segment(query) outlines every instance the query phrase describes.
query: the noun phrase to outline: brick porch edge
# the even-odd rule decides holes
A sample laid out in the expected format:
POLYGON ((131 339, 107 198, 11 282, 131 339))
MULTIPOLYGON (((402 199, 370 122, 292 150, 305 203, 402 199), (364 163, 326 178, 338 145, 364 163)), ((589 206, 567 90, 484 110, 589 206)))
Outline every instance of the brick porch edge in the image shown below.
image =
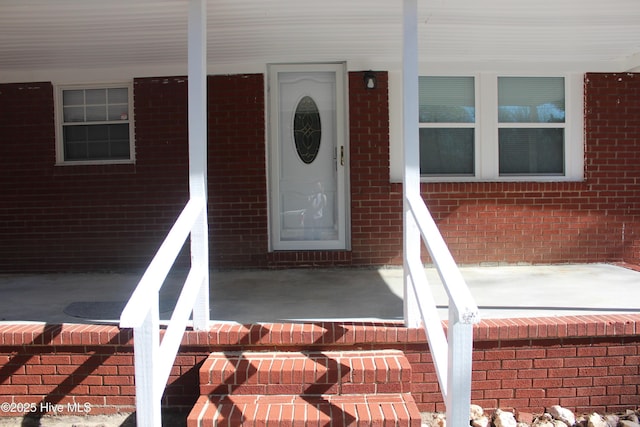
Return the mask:
MULTIPOLYGON (((640 314, 484 320, 474 328, 474 363, 472 401, 488 409, 502 407, 534 412, 557 403, 578 412, 596 411, 613 412, 640 406, 640 314)), ((127 413, 135 411, 135 400, 132 332, 115 326, 68 324, 0 324, 0 416, 19 416, 21 411, 43 414, 57 409, 67 415, 127 413)), ((444 411, 434 368, 423 330, 404 328, 400 322, 356 322, 338 323, 324 322, 307 324, 213 324, 208 332, 188 331, 184 337, 162 402, 165 406, 186 411, 192 407, 199 395, 198 369, 211 351, 300 351, 397 349, 404 351, 412 366, 411 392, 422 411, 444 411)))

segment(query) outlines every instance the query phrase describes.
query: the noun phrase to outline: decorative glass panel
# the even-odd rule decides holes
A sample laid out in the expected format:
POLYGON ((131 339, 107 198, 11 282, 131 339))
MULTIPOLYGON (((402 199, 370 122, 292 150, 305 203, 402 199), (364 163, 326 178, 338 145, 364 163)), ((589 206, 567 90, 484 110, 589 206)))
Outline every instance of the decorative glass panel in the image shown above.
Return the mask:
POLYGON ((457 175, 461 176, 474 174, 474 164, 475 160, 474 147, 474 128, 423 128, 419 130, 420 144, 420 172, 424 175, 457 175))
POLYGON ((504 123, 565 123, 565 105, 564 78, 560 77, 498 77, 498 106, 499 122, 504 123))
POLYGON ((419 121, 422 123, 475 123, 475 102, 474 77, 436 77, 428 76, 426 77, 419 77, 419 121))
POLYGON ((321 123, 319 110, 314 100, 308 96, 304 96, 299 102, 295 110, 293 127, 295 146, 299 157, 304 163, 309 164, 313 162, 318 154, 321 140, 321 123))

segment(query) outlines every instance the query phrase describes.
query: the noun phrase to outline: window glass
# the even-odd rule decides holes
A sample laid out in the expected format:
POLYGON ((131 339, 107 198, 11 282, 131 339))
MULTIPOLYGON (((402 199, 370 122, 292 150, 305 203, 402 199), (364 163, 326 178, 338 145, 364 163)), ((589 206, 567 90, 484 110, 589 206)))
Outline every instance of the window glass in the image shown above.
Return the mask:
POLYGON ((107 90, 108 96, 109 104, 117 104, 115 103, 128 104, 128 92, 127 88, 111 88, 107 90))
POLYGON ((64 127, 65 151, 65 160, 98 160, 121 159, 128 159, 130 155, 129 140, 129 131, 128 124, 119 124, 115 125, 96 125, 68 126, 64 127))
POLYGON ((85 112, 84 107, 63 107, 63 119, 65 123, 74 122, 85 122, 85 112))
POLYGON ((560 77, 498 77, 498 109, 499 123, 561 123, 565 121, 565 107, 564 78, 560 77))
POLYGON ((65 106, 80 105, 84 105, 84 90, 64 90, 63 93, 63 105, 65 106))
POLYGON ((106 105, 106 89, 89 89, 85 91, 85 100, 86 104, 91 105, 106 105))
POLYGON ((86 106, 86 121, 106 121, 106 109, 104 105, 100 106, 86 106))
POLYGON ((500 175, 526 175, 530 174, 541 175, 564 175, 564 129, 550 128, 545 129, 533 128, 501 128, 499 132, 499 169, 500 175))
POLYGON ((474 150, 474 128, 423 128, 419 130, 420 146, 420 172, 424 175, 458 175, 462 176, 474 174, 475 155, 474 150))
POLYGON ((565 175, 565 134, 564 130, 565 120, 565 102, 564 77, 498 77, 498 113, 499 175, 565 175))
POLYGON ((458 77, 424 76, 419 78, 419 113, 420 127, 419 131, 420 155, 420 171, 422 175, 431 176, 473 176, 475 168, 475 123, 476 119, 474 77, 458 77))
POLYGON ((130 144, 129 102, 129 87, 116 87, 109 88, 63 89, 62 94, 62 156, 64 161, 119 160, 129 160, 132 156, 130 144))
POLYGON ((427 76, 419 78, 419 120, 423 123, 475 123, 475 102, 474 77, 449 77, 427 76))

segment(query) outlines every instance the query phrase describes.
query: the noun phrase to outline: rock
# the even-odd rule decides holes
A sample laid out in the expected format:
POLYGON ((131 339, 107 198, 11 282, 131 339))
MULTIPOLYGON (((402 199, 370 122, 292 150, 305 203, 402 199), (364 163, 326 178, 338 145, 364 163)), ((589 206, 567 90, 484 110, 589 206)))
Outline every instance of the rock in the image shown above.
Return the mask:
POLYGON ((554 419, 559 420, 566 424, 568 426, 572 426, 576 423, 576 419, 574 413, 568 409, 564 408, 559 405, 554 405, 549 408, 548 412, 554 419))
POLYGON ((516 427, 516 422, 513 412, 503 411, 497 408, 493 415, 493 424, 497 427, 516 427))
POLYGON ((564 421, 556 419, 555 418, 552 422, 554 427, 569 427, 564 421))
POLYGON ((484 411, 482 407, 478 405, 474 404, 470 404, 470 420, 477 419, 483 416, 484 415, 484 411))
POLYGON ((618 423, 620 419, 617 415, 607 414, 609 415, 605 415, 604 419, 607 427, 617 427, 618 423))
POLYGON ((535 419, 532 424, 532 427, 554 427, 553 421, 553 417, 548 413, 544 413, 535 419))
POLYGON ((446 427, 446 415, 444 414, 435 414, 437 415, 433 415, 433 420, 431 424, 434 427, 446 427))
POLYGON ((587 427, 608 427, 608 426, 603 417, 597 413, 593 413, 587 416, 587 427))
POLYGON ((484 411, 481 406, 474 404, 470 404, 470 425, 474 427, 489 427, 490 422, 488 417, 484 415, 484 411))
POLYGON ((625 414, 621 417, 621 420, 627 420, 637 424, 640 424, 640 419, 635 411, 629 410, 627 410, 625 414))
POLYGON ((584 415, 579 415, 581 416, 577 417, 575 426, 578 427, 587 427, 588 421, 587 422, 587 417, 584 415))
POLYGON ((473 427, 489 427, 490 423, 489 419, 487 416, 483 415, 470 420, 470 425, 473 427))

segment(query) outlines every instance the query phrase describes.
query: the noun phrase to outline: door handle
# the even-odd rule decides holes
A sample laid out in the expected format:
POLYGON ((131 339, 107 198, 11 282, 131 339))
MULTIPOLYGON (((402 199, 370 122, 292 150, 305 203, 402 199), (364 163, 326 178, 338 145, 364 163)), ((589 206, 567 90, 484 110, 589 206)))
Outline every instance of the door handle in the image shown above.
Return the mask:
POLYGON ((344 166, 344 146, 341 146, 340 149, 340 162, 341 166, 344 166))

